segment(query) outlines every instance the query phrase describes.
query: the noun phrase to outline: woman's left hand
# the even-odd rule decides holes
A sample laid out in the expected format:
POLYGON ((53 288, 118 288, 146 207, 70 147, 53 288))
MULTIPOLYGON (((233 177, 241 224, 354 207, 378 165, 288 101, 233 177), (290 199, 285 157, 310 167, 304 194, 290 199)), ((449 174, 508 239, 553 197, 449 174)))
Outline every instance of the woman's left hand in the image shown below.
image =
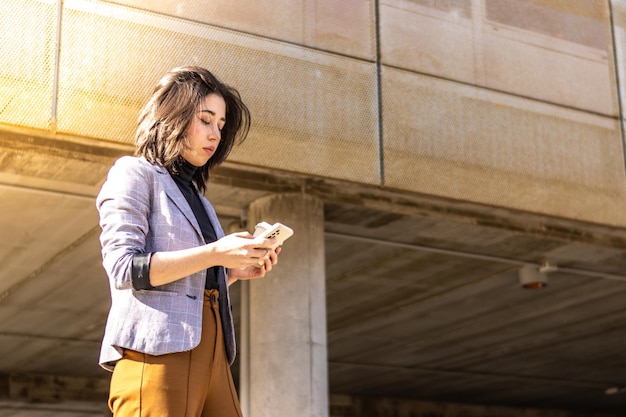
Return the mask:
POLYGON ((246 280, 260 278, 264 277, 266 273, 272 270, 273 266, 277 264, 278 258, 281 248, 279 247, 273 250, 268 248, 268 253, 263 257, 259 266, 254 266, 238 269, 229 269, 228 272, 229 284, 231 284, 237 280, 246 280))

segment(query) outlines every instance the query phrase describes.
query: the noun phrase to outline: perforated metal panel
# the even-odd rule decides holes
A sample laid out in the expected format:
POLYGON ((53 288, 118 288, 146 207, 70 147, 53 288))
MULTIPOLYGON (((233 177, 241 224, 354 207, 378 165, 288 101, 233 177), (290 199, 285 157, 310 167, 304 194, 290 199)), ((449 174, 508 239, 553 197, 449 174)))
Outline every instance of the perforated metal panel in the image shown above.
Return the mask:
POLYGON ((613 115, 617 113, 616 89, 612 69, 612 48, 610 32, 610 19, 607 0, 538 1, 520 0, 485 0, 463 1, 459 0, 440 2, 429 0, 380 0, 382 62, 387 65, 454 80, 512 94, 602 114, 613 115))
POLYGON ((57 7, 54 1, 3 0, 0 10, 0 56, 2 60, 0 67, 0 123, 21 126, 48 129, 51 119, 52 89, 56 36, 57 7))
POLYGON ((281 41, 373 61, 376 54, 374 16, 374 0, 266 0, 255 1, 245 0, 213 0, 209 2, 194 0, 110 0, 113 2, 184 19, 239 31, 281 41))
POLYGON ((383 73, 383 85, 385 180, 387 186, 481 203, 567 217, 592 219, 599 222, 626 221, 621 205, 625 203, 623 188, 624 162, 618 122, 614 119, 511 96, 398 70, 386 69, 383 73))
POLYGON ((201 32, 201 26, 96 1, 79 1, 65 1, 62 35, 63 49, 60 70, 59 109, 59 130, 69 133, 107 139, 127 143, 133 143, 137 117, 141 108, 145 104, 157 82, 166 71, 176 66, 188 64, 208 64, 209 44, 202 45, 198 36, 194 36, 194 32, 201 32))
POLYGON ((75 0, 66 2, 64 8, 58 130, 69 133, 131 143, 137 114, 161 75, 172 67, 188 64, 202 65, 213 71, 226 82, 238 88, 253 114, 253 126, 249 141, 233 153, 231 160, 311 174, 369 183, 379 183, 378 129, 376 99, 376 73, 374 64, 239 33, 185 20, 100 2, 75 0), (353 164, 346 164, 346 160, 359 161, 353 164))
POLYGON ((293 54, 284 54, 290 49, 282 47, 271 53, 255 52, 254 74, 241 83, 243 91, 251 91, 251 110, 258 116, 249 140, 233 152, 233 160, 294 171, 375 184, 380 182, 377 105, 376 94, 376 70, 374 65, 346 58, 327 55, 322 53, 291 50, 293 54))

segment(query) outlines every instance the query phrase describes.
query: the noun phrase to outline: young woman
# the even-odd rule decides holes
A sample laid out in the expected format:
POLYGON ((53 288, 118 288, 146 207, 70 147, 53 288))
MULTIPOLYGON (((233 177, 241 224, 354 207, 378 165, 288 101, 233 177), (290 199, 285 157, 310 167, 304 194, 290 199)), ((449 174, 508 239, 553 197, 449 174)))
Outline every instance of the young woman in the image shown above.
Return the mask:
POLYGON ((191 416, 242 417, 230 370, 236 351, 228 286, 239 279, 262 278, 276 263, 280 249, 271 250, 274 239, 253 238, 247 231, 225 236, 212 206, 203 195, 210 170, 224 161, 235 143, 245 139, 250 125, 250 114, 237 91, 221 82, 208 70, 198 67, 182 67, 171 70, 161 80, 140 115, 136 136, 137 146, 136 155, 119 158, 111 169, 96 201, 100 217, 103 264, 110 281, 111 306, 101 348, 100 365, 113 372, 108 405, 115 416, 191 416))

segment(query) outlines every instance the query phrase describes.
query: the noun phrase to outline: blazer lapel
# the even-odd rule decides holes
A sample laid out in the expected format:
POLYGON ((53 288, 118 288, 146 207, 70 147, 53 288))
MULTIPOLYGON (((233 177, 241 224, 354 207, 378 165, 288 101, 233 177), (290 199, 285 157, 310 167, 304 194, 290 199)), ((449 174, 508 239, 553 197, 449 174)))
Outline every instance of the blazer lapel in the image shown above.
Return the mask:
POLYGON ((159 167, 158 171, 161 175, 161 182, 165 192, 168 197, 192 225, 202 240, 204 240, 199 224, 189 204, 180 190, 165 168, 159 167))
POLYGON ((213 207, 210 203, 206 197, 202 196, 201 200, 203 204, 218 239, 224 236, 224 232, 222 228, 216 213, 213 207))

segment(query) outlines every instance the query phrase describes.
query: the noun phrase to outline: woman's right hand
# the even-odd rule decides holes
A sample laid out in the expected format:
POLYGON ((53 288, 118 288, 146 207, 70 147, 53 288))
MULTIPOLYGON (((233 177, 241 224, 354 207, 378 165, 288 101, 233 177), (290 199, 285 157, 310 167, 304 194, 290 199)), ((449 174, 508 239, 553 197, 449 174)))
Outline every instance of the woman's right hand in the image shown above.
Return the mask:
POLYGON ((214 242, 205 245, 177 251, 154 252, 151 257, 150 268, 150 283, 154 286, 164 285, 189 275, 213 266, 222 266, 232 269, 238 269, 245 268, 263 263, 263 258, 270 253, 269 247, 277 243, 275 239, 254 238, 249 232, 238 232, 223 237, 214 242))
POLYGON ((227 268, 238 269, 253 266, 258 266, 268 254, 272 245, 277 244, 275 239, 256 238, 247 232, 237 232, 225 236, 207 245, 216 258, 216 264, 223 266, 227 268))

